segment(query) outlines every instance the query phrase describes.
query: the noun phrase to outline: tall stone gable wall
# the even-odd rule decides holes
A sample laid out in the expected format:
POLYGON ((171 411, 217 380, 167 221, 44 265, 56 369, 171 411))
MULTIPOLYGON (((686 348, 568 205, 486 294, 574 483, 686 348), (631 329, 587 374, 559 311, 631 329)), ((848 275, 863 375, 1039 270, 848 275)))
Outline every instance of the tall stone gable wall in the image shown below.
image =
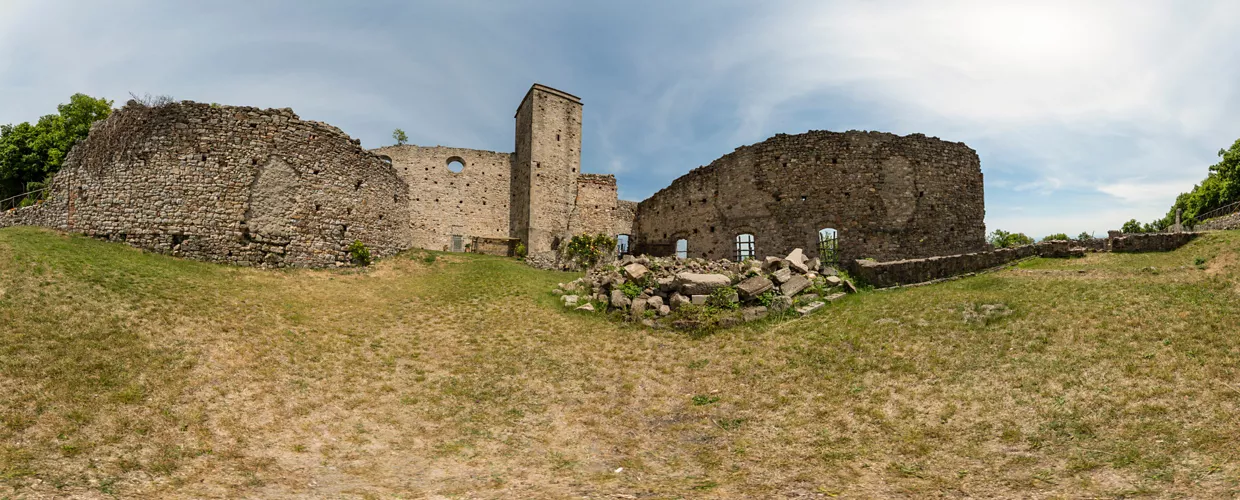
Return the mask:
POLYGON ((513 237, 523 240, 531 257, 545 257, 553 254, 563 239, 570 236, 568 229, 574 211, 581 154, 582 102, 575 96, 537 84, 527 93, 516 113, 516 149, 513 175, 512 214, 513 237))
POLYGON ((453 235, 461 235, 465 241, 474 238, 507 239, 510 234, 510 212, 513 154, 459 148, 402 145, 374 149, 374 153, 391 160, 396 173, 407 183, 411 215, 410 222, 411 245, 415 247, 438 250, 450 249, 453 235), (452 172, 447 165, 455 159, 464 165, 460 172, 452 172))
POLYGON ((132 102, 95 125, 86 139, 73 148, 60 172, 54 178, 47 201, 23 214, 21 221, 128 243, 141 248, 209 261, 246 265, 323 267, 348 262, 347 245, 359 239, 377 256, 390 255, 408 246, 408 186, 389 165, 334 127, 300 119, 292 111, 223 106, 182 102, 151 108, 132 102))
POLYGON ((735 237, 746 232, 755 236, 756 255, 777 255, 799 247, 816 256, 819 229, 830 228, 838 230, 839 259, 846 261, 861 258, 888 260, 974 252, 985 248, 983 182, 978 155, 964 144, 947 142, 917 134, 902 137, 886 133, 813 131, 797 135, 780 134, 760 143, 744 147, 685 175, 637 206, 637 251, 660 255, 672 253, 676 239, 686 239, 689 256, 708 258, 735 258, 735 237))

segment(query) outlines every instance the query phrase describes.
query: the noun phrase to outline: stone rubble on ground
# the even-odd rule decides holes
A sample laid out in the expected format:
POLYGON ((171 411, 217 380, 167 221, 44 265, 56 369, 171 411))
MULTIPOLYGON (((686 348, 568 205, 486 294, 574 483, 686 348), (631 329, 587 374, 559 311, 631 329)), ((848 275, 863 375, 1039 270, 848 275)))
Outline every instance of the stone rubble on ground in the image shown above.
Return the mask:
POLYGON ((632 320, 652 327, 675 326, 683 320, 675 312, 689 308, 699 310, 703 307, 720 314, 718 325, 725 326, 762 319, 770 315, 794 311, 803 317, 856 291, 856 287, 835 268, 825 265, 817 258, 807 258, 801 249, 794 249, 786 258, 772 257, 735 262, 724 260, 713 261, 695 258, 683 259, 672 257, 625 256, 614 263, 589 270, 584 277, 569 283, 560 283, 555 292, 567 307, 588 311, 619 311, 632 320))

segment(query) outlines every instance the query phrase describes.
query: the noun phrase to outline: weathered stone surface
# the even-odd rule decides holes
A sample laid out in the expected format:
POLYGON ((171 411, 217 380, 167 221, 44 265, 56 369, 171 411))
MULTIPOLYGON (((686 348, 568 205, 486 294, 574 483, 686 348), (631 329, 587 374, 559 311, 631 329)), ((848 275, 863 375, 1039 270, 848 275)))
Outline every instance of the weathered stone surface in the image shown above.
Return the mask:
POLYGON ((816 272, 820 270, 821 266, 821 258, 815 257, 808 261, 807 266, 810 271, 816 272))
POLYGON ((686 272, 676 274, 676 281, 681 293, 688 295, 710 294, 714 290, 718 288, 727 286, 732 282, 726 275, 718 274, 706 274, 686 272))
POLYGON ((612 289, 609 299, 609 302, 612 307, 622 309, 629 307, 631 305, 631 301, 620 289, 612 289))
POLYGON ((742 309, 742 316, 744 321, 752 321, 763 318, 769 313, 767 307, 761 306, 754 306, 752 307, 747 307, 742 309))
POLYGON ((759 143, 741 147, 706 166, 694 169, 638 205, 638 253, 673 255, 677 239, 687 239, 687 256, 712 259, 735 258, 737 234, 753 234, 756 248, 766 255, 781 255, 799 246, 813 257, 819 250, 811 245, 822 228, 838 229, 838 258, 845 263, 863 257, 888 260, 980 251, 985 248, 983 178, 977 153, 965 145, 917 134, 905 136, 874 132, 844 132, 812 131, 802 134, 780 134, 759 143))
POLYGON ((647 303, 650 308, 658 309, 660 307, 664 305, 663 298, 658 296, 652 296, 647 299, 647 303))
POLYGON ((801 248, 794 248, 785 259, 790 267, 801 274, 807 273, 810 269, 807 265, 807 260, 801 248))
POLYGON ((786 264, 780 257, 769 256, 764 259, 763 268, 768 271, 773 271, 782 267, 786 267, 786 264))
POLYGON ((658 307, 658 314, 661 316, 666 316, 670 314, 671 310, 669 306, 667 305, 662 305, 658 307))
POLYGON ((835 275, 830 275, 825 278, 826 282, 832 286, 837 286, 841 284, 843 280, 835 275))
POLYGON ((783 312, 790 308, 793 302, 791 297, 781 295, 774 298, 772 301, 769 309, 774 312, 783 312))
POLYGON ((771 277, 777 283, 781 284, 785 283, 792 277, 792 273, 790 269, 786 268, 782 268, 772 273, 771 277))
POLYGON ((848 294, 841 292, 835 293, 826 297, 827 302, 834 302, 843 298, 848 294))
POLYGON ((573 307, 578 304, 579 298, 577 295, 566 295, 561 297, 563 304, 567 307, 573 307))
POLYGON ((630 309, 630 313, 634 318, 638 318, 642 317, 647 309, 647 300, 643 299, 634 299, 631 304, 630 309))
POLYGON ((641 264, 636 263, 632 263, 623 267, 624 273, 628 279, 639 280, 648 274, 649 271, 647 267, 641 264))
POLYGON ((821 308, 826 304, 820 301, 816 301, 797 308, 796 311, 803 316, 810 314, 815 311, 821 308))
POLYGON ((803 276, 798 275, 794 275, 781 286, 781 292, 785 295, 790 296, 794 296, 799 293, 810 285, 810 281, 803 276))
POLYGON ((763 276, 754 276, 743 281, 737 285, 737 290, 742 298, 749 299, 773 289, 774 285, 771 280, 763 276))
POLYGON ((690 300, 692 304, 702 306, 706 305, 709 297, 709 295, 702 295, 691 295, 690 300))
POLYGON ((820 274, 826 276, 838 276, 839 272, 835 267, 828 266, 824 266, 822 269, 820 274))
POLYGON ((673 293, 669 299, 669 306, 673 309, 677 308, 683 305, 691 304, 691 299, 679 293, 673 293))
POLYGON ((590 303, 586 303, 586 304, 580 306, 576 308, 578 310, 590 312, 594 312, 595 310, 594 306, 590 303))

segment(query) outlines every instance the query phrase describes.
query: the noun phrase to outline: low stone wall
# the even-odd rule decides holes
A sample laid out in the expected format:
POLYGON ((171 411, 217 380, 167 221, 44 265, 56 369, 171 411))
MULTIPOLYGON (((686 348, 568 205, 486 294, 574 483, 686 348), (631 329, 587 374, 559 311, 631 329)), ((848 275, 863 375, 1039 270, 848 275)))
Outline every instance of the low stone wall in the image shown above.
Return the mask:
POLYGON ((1196 238, 1201 233, 1191 232, 1183 232, 1179 233, 1161 233, 1127 234, 1117 237, 1110 238, 1110 251, 1115 252, 1158 252, 1175 250, 1196 238))
POLYGON ((863 260, 855 261, 849 270, 855 277, 879 288, 928 282, 991 269, 1019 259, 1035 256, 1053 258, 1063 258, 1076 255, 1082 255, 1085 250, 1123 252, 1154 252, 1175 250, 1197 237, 1201 233, 1171 233, 1126 234, 1103 239, 1043 242, 1014 248, 964 254, 885 262, 863 260))
POLYGON ((1240 213, 1209 219, 1198 224, 1193 228, 1199 231, 1240 229, 1240 213))
POLYGON ((849 270, 854 277, 878 288, 927 282, 989 269, 1020 259, 1036 256, 1061 258, 1070 256, 1070 243, 1066 241, 1051 241, 1013 248, 998 249, 991 251, 884 262, 865 260, 856 260, 849 270))
POLYGON ((512 238, 498 238, 476 237, 472 239, 472 251, 476 253, 509 257, 514 256, 515 252, 515 246, 521 240, 512 238))

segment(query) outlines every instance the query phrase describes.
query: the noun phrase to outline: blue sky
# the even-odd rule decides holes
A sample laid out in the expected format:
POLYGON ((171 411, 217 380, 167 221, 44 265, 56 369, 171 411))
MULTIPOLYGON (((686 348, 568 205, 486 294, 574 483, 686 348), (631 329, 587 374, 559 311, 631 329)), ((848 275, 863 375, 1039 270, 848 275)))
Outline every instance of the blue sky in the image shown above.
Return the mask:
POLYGON ((301 117, 333 123, 371 148, 389 144, 392 128, 403 127, 414 144, 511 151, 514 109, 533 81, 580 95, 584 102, 583 171, 617 175, 622 197, 639 201, 696 166, 777 133, 853 129, 925 134, 968 144, 979 152, 986 181, 987 226, 1037 235, 1112 230, 1131 217, 1146 221, 1163 215, 1176 195, 1204 177, 1218 150, 1240 137, 1240 2, 1055 2, 900 2, 875 0, 738 2, 441 1, 437 2, 215 1, 211 2, 0 0, 0 124, 37 119, 76 92, 114 99, 119 108, 131 93, 168 94, 178 99, 264 107, 292 107, 301 117))

